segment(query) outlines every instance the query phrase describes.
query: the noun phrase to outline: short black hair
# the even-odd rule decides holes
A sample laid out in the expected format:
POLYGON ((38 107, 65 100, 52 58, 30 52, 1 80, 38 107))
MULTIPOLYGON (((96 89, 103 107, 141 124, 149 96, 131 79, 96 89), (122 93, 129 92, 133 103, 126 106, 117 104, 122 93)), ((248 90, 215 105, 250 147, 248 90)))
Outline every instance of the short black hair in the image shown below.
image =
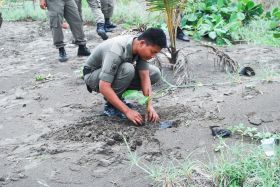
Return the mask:
POLYGON ((150 28, 145 31, 139 36, 138 35, 138 40, 144 40, 150 45, 156 45, 160 47, 161 48, 166 48, 167 46, 167 41, 166 36, 162 29, 154 28, 150 28))

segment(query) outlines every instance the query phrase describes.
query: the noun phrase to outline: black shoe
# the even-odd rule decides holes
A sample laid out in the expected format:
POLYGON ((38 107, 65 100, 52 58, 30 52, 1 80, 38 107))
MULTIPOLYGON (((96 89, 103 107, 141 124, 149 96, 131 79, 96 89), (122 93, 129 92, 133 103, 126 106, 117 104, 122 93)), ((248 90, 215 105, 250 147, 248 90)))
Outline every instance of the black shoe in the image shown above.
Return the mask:
POLYGON ((121 119, 127 119, 126 116, 112 105, 111 104, 107 102, 108 103, 105 103, 103 114, 103 116, 109 116, 107 117, 117 116, 121 119))
POLYGON ((79 45, 78 52, 78 54, 76 55, 81 56, 88 56, 92 53, 90 51, 86 46, 87 45, 79 45))
POLYGON ((66 62, 68 59, 68 57, 64 48, 65 47, 60 47, 59 50, 59 56, 58 60, 61 62, 66 62))
POLYGON ((177 39, 184 41, 189 42, 190 40, 187 35, 183 32, 183 30, 178 27, 177 30, 177 39))
POLYGON ((108 28, 104 27, 105 32, 112 32, 114 31, 110 28, 108 28))
POLYGON ((105 28, 108 29, 113 29, 117 27, 117 25, 113 24, 110 20, 110 18, 105 18, 105 28))
POLYGON ((107 40, 108 38, 108 37, 105 30, 105 26, 104 25, 106 24, 102 23, 97 23, 97 29, 96 30, 98 34, 103 40, 107 40))

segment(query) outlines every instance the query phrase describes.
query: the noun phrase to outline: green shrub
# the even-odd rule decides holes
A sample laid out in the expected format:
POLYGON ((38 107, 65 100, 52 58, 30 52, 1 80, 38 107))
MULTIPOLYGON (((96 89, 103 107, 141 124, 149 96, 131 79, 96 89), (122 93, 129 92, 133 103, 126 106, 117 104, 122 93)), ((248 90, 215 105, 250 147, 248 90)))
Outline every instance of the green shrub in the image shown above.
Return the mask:
POLYGON ((262 15, 263 9, 261 4, 256 4, 251 0, 240 0, 234 3, 230 0, 202 0, 198 1, 191 0, 186 6, 185 15, 183 16, 182 23, 183 25, 195 39, 200 39, 205 36, 206 36, 220 45, 226 44, 230 44, 230 41, 239 40, 240 38, 238 31, 243 25, 247 23, 251 20, 262 15))
POLYGON ((247 25, 241 28, 239 28, 238 33, 240 35, 241 39, 249 43, 255 44, 258 45, 264 45, 269 46, 280 47, 280 40, 275 32, 276 31, 271 30, 271 26, 273 23, 273 21, 268 20, 259 18, 261 19, 254 20, 252 21, 247 25))

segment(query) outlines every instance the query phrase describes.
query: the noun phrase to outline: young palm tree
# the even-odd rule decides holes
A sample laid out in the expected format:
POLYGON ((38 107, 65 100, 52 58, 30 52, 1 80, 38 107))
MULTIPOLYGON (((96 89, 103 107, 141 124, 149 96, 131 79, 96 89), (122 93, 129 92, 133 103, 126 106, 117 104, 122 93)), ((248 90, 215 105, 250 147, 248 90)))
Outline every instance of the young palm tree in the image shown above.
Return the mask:
POLYGON ((170 62, 174 64, 176 61, 178 51, 176 48, 176 42, 177 28, 179 25, 181 20, 180 18, 180 14, 183 9, 185 4, 187 0, 146 0, 147 4, 149 8, 147 9, 150 11, 160 11, 164 13, 165 14, 165 18, 169 34, 170 40, 170 48, 168 48, 171 54, 171 58, 170 62))

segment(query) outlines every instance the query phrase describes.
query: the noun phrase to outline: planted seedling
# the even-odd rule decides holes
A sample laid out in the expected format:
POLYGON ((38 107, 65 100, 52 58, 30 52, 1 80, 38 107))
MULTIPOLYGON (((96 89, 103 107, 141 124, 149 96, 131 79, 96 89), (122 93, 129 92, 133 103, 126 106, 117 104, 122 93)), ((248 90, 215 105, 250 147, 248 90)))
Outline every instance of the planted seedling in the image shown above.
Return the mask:
POLYGON ((146 105, 145 118, 145 124, 148 120, 148 117, 149 111, 148 107, 151 101, 151 97, 149 96, 145 96, 140 92, 136 90, 128 90, 126 91, 122 94, 122 98, 126 100, 130 100, 138 102, 141 105, 146 105))
POLYGON ((280 134, 275 134, 268 132, 259 132, 256 127, 250 128, 252 127, 246 127, 244 124, 240 123, 239 125, 230 127, 229 129, 232 133, 233 134, 238 134, 244 137, 244 136, 249 137, 253 140, 253 139, 258 140, 260 140, 270 138, 275 138, 276 140, 280 140, 280 134))
POLYGON ((46 79, 45 76, 41 75, 36 75, 35 78, 36 81, 42 81, 46 79))

